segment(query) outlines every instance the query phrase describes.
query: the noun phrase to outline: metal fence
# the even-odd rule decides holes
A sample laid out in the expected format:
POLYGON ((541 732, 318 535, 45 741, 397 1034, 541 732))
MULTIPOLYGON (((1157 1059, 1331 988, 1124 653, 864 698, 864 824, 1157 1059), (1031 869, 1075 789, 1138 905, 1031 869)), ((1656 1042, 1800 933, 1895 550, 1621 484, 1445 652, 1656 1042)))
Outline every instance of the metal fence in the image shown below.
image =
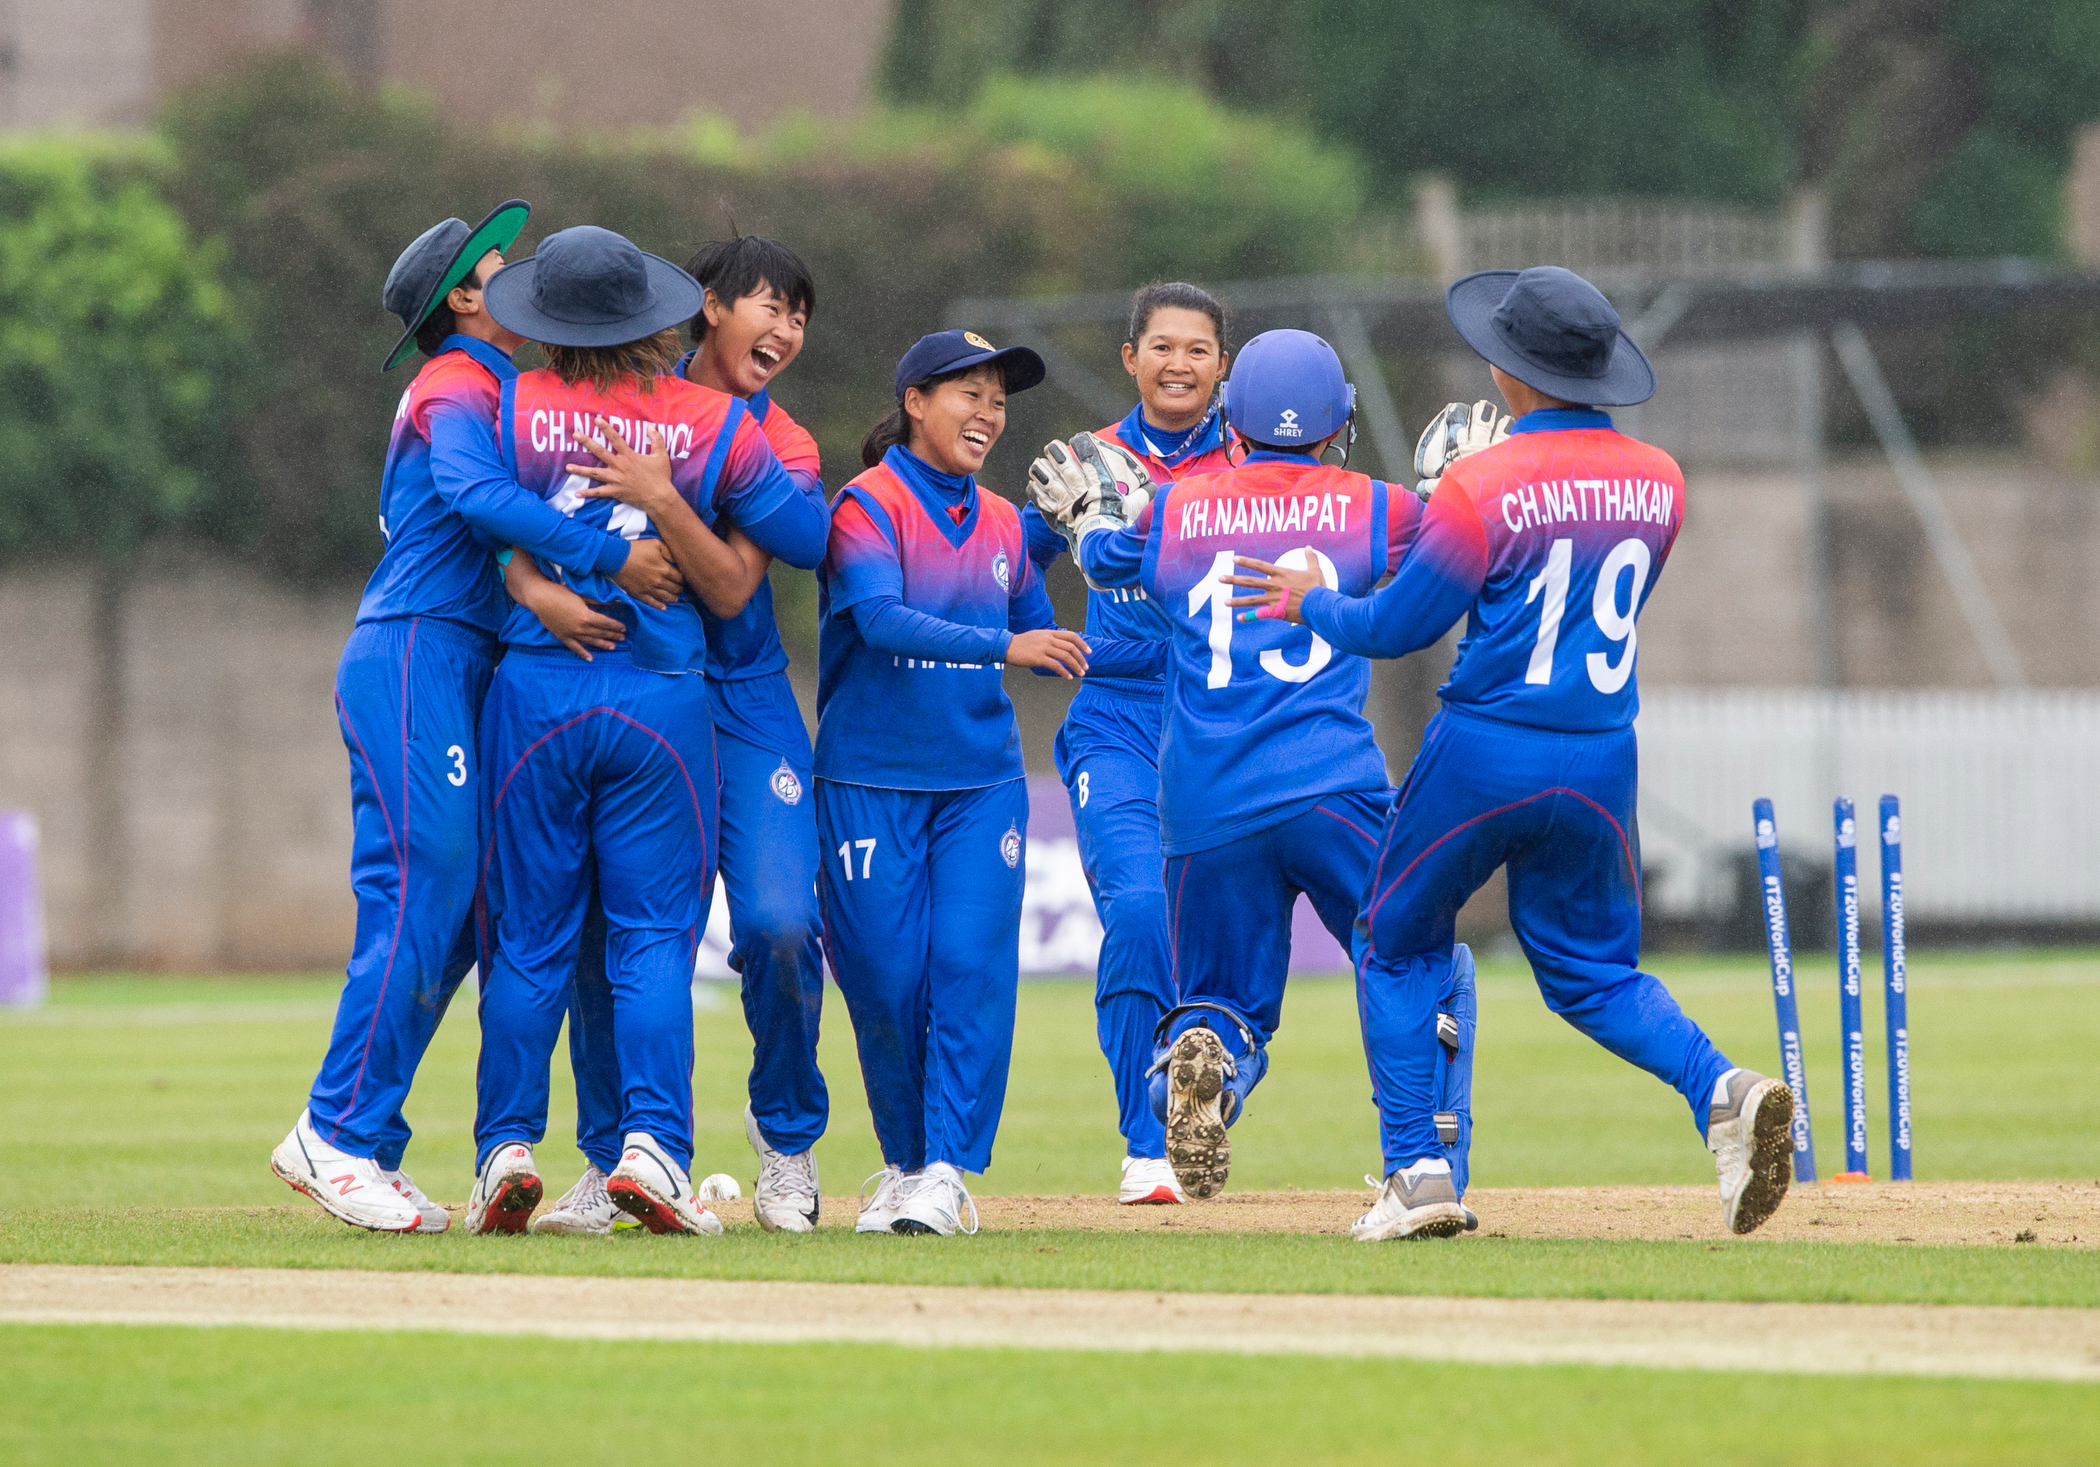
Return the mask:
POLYGON ((1458 215, 1458 242, 1463 270, 1519 269, 1545 262, 1559 263, 1586 274, 1640 269, 1675 277, 1694 277, 1784 261, 1788 252, 1787 224, 1782 215, 1645 200, 1599 199, 1501 209, 1465 210, 1458 215))
POLYGON ((1866 812, 1884 792, 1903 800, 1907 912, 1915 920, 1978 924, 2084 924, 2100 920, 2100 692, 1829 691, 1780 689, 1645 689, 1639 724, 1643 858, 1650 871, 1648 906, 1662 917, 1726 911, 1742 854, 1751 850, 1751 803, 1762 795, 1775 800, 1782 846, 1790 854, 1825 864, 1832 854, 1832 798, 1846 793, 1866 812))

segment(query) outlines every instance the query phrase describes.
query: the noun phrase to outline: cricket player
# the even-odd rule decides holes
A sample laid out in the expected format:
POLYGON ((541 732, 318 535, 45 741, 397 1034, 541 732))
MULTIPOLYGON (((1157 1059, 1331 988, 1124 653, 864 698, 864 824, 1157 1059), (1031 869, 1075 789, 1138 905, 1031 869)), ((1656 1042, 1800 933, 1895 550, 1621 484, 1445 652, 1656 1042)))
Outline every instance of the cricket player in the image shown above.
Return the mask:
POLYGON ((825 941, 854 1032, 884 1167, 856 1222, 856 1231, 948 1235, 977 1227, 964 1176, 988 1167, 1004 1098, 1015 1014, 1028 801, 1018 730, 1000 675, 1007 664, 1069 677, 1088 671, 1085 639, 1059 627, 1027 553, 1018 510, 974 478, 1005 426, 1007 396, 1043 380, 1042 360, 1024 347, 1000 351, 972 332, 949 330, 922 337, 895 369, 896 405, 863 442, 864 471, 834 498, 830 542, 819 580, 820 654, 815 784, 825 941))
MULTIPOLYGON (((1158 1023, 1175 1002, 1160 849, 1159 748, 1171 621, 1140 585, 1088 593, 1086 635, 1097 657, 1122 640, 1147 644, 1157 651, 1156 666, 1143 674, 1110 677, 1091 670, 1059 730, 1054 757, 1072 809, 1083 868, 1105 933, 1097 966, 1097 1031, 1115 1083, 1124 1149, 1119 1201, 1125 1204, 1173 1204, 1185 1200, 1166 1156, 1163 1125, 1151 1106, 1148 1080, 1158 1023)), ((1121 359, 1138 390, 1139 402, 1121 421, 1096 432, 1096 439, 1128 449, 1156 484, 1228 467, 1229 434, 1217 395, 1229 361, 1226 310, 1214 297, 1192 284, 1155 282, 1135 292, 1121 359)), ((1031 558, 1042 575, 1069 546, 1032 503, 1021 511, 1031 558)))
MULTIPOLYGON (((477 1178, 464 1223, 470 1232, 522 1231, 543 1190, 530 1149, 544 1136, 549 1060, 573 991, 582 926, 595 889, 606 922, 605 964, 620 1092, 621 1154, 605 1185, 614 1203, 657 1233, 718 1234, 721 1223, 693 1193, 690 974, 714 874, 717 785, 701 611, 691 598, 657 610, 597 577, 567 576, 575 591, 623 625, 619 644, 582 661, 522 606, 512 613, 484 719, 483 747, 489 764, 485 897, 490 921, 478 1081, 477 1178)), ((742 400, 675 377, 679 323, 700 310, 705 292, 683 271, 601 228, 562 230, 494 287, 488 308, 506 328, 545 347, 549 365, 505 386, 495 440, 520 481, 558 508, 627 537, 661 536, 698 594, 714 597, 745 574, 739 557, 709 526, 730 516, 761 550, 809 567, 822 556, 824 517, 784 472, 742 400)))
MULTIPOLYGON (((740 554, 745 573, 716 614, 714 597, 704 600, 708 690, 720 777, 719 867, 731 920, 731 965, 740 975, 744 1010, 754 1043, 744 1130, 761 1163, 752 1201, 765 1230, 807 1232, 817 1224, 821 1198, 813 1148, 828 1120, 828 1097, 816 1056, 824 979, 815 888, 818 862, 811 743, 787 673, 767 573, 772 557, 724 521, 725 538, 740 554)), ((816 302, 813 281, 801 258, 774 239, 744 236, 703 246, 686 267, 707 294, 688 328, 699 345, 678 362, 681 377, 744 400, 792 482, 829 524, 814 438, 770 397, 770 386, 798 355, 816 302)), ((585 929, 569 1034, 578 1094, 578 1143, 589 1163, 576 1185, 530 1225, 535 1232, 605 1234, 620 1216, 604 1186, 620 1150, 618 1073, 612 1043, 610 990, 603 977, 603 915, 594 907, 585 929)), ((574 596, 554 587, 537 591, 540 598, 574 596)))
MULTIPOLYGON (((1142 506, 1130 520, 1122 491, 1096 495, 1080 461, 1053 448, 1032 472, 1038 505, 1051 523, 1071 526, 1078 563, 1097 590, 1139 588, 1172 619, 1172 667, 1159 761, 1159 807, 1176 1005, 1159 1028, 1153 1102, 1165 1128, 1166 1154, 1185 1193, 1210 1197, 1225 1185, 1231 1156, 1227 1134, 1267 1067, 1266 1046, 1279 1025, 1294 902, 1303 892, 1337 941, 1348 944, 1391 795, 1383 760, 1363 711, 1370 665, 1299 628, 1238 622, 1230 606, 1235 555, 1248 554, 1308 568, 1324 583, 1365 595, 1404 552, 1420 519, 1421 502, 1364 475, 1322 462, 1322 452, 1350 434, 1355 395, 1332 348, 1312 333, 1283 329, 1258 336, 1240 351, 1224 390, 1224 417, 1249 450, 1240 465, 1184 476, 1142 503, 1143 477, 1128 467, 1142 506)), ((1097 464, 1114 465, 1115 450, 1073 444, 1097 464)))
POLYGON ((352 878, 358 909, 355 943, 329 1047, 305 1112, 270 1158, 274 1172, 345 1222, 375 1230, 442 1232, 450 1220, 399 1168, 411 1132, 400 1112, 421 1058, 455 988, 475 960, 472 914, 480 776, 476 732, 506 608, 490 547, 520 543, 553 563, 609 578, 642 602, 668 605, 682 582, 661 545, 633 543, 566 516, 521 489, 495 460, 493 429, 499 392, 517 375, 510 356, 524 342, 489 316, 483 293, 530 212, 523 200, 510 200, 473 228, 455 217, 434 225, 405 249, 388 274, 381 300, 407 329, 383 365, 390 369, 419 348, 429 359, 404 393, 394 420, 381 490, 382 556, 368 583, 337 671, 336 706, 351 765, 354 836, 352 878))
POLYGON ((1605 407, 1641 403, 1654 393, 1654 372, 1600 291, 1564 268, 1475 273, 1449 287, 1446 310, 1459 333, 1486 362, 1515 419, 1499 442, 1481 414, 1459 433, 1461 455, 1438 474, 1415 540, 1388 586, 1371 595, 1252 557, 1230 582, 1261 593, 1236 600, 1299 625, 1344 653, 1393 658, 1434 643, 1463 614, 1467 630, 1435 716, 1384 829, 1361 920, 1359 1000, 1384 1149, 1385 1178, 1373 1207, 1352 1228, 1359 1240, 1453 1235, 1465 1223, 1433 1121, 1437 1012, 1453 984, 1452 937, 1457 910, 1498 868, 1507 864, 1510 918, 1549 1007, 1602 1045, 1680 1091, 1716 1160, 1725 1219, 1733 1232, 1750 1233, 1777 1210, 1790 1183, 1792 1094, 1782 1082, 1731 1065, 1656 979, 1639 971, 1641 871, 1636 814, 1637 621, 1684 520, 1683 474, 1668 454, 1617 432, 1605 407))

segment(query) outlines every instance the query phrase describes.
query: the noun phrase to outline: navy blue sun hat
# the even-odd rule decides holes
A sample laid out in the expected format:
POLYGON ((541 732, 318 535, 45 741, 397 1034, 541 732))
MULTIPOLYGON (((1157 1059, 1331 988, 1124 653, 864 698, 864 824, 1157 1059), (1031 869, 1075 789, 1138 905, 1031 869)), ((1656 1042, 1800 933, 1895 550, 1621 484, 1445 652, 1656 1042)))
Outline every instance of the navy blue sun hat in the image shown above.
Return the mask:
POLYGON ((505 266, 485 287, 485 304, 495 320, 509 331, 540 344, 570 347, 609 347, 637 341, 692 318, 704 302, 704 289, 677 264, 644 252, 620 234, 587 224, 560 231, 543 240, 534 256, 505 266))
POLYGON ((1600 290, 1574 272, 1555 266, 1479 272, 1456 281, 1447 290, 1447 312, 1455 328, 1473 350, 1492 365, 1541 392, 1564 401, 1591 406, 1631 406, 1648 400, 1657 390, 1653 368, 1638 346, 1622 331, 1621 318, 1600 290))
POLYGON ((1008 394, 1021 392, 1041 383, 1046 377, 1046 366, 1037 352, 1025 347, 994 348, 986 339, 971 331, 959 329, 931 333, 920 338, 901 358, 895 372, 895 391, 900 400, 908 387, 921 386, 935 378, 969 370, 987 363, 999 365, 1008 394))
POLYGON ((1245 344, 1233 361, 1230 376, 1222 390, 1222 406, 1227 422, 1241 438, 1273 448, 1309 448, 1346 426, 1355 408, 1355 392, 1334 349, 1321 337, 1303 330, 1281 329, 1261 333, 1245 344))
POLYGON ((470 228, 463 220, 451 217, 429 228, 403 251, 389 271, 381 294, 384 309, 401 319, 406 330, 382 364, 382 372, 390 370, 415 352, 414 336, 452 288, 462 283, 490 250, 507 251, 526 223, 531 209, 525 200, 511 199, 497 206, 481 223, 470 228))

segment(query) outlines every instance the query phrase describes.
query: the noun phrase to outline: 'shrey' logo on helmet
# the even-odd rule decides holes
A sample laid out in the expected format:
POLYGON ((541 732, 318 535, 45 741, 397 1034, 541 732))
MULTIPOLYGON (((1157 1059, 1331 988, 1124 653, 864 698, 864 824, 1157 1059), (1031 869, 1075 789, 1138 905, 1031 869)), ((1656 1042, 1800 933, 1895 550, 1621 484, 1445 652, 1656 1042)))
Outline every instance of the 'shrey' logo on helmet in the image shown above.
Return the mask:
POLYGON ((796 773, 784 758, 770 777, 770 789, 782 802, 790 806, 798 804, 803 794, 803 787, 796 773))
POLYGON ((1022 850, 1022 838, 1015 825, 1010 823, 1009 829, 1001 839, 1000 847, 1001 855, 1009 868, 1014 868, 1018 865, 1022 850))
POLYGON ((1302 436, 1303 432, 1297 421, 1298 415, 1294 409, 1284 409, 1275 432, 1276 436, 1296 438, 1302 436))

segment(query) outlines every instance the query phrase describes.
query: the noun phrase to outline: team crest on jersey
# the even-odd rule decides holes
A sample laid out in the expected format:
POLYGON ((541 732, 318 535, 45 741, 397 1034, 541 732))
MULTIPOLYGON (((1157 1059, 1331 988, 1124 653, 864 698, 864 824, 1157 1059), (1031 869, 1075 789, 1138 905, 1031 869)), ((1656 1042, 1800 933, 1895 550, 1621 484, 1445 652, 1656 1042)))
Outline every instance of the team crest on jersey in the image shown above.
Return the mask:
POLYGON ((1010 569, 1008 557, 1002 549, 994 555, 991 564, 992 575, 1002 591, 1010 591, 1010 569))
POLYGON ((784 757, 782 762, 770 777, 770 786, 774 794, 785 804, 792 806, 798 804, 803 795, 803 788, 798 777, 784 757))
POLYGON ((1002 836, 1000 847, 1002 857, 1009 868, 1014 868, 1018 865, 1022 850, 1022 838, 1015 825, 1010 823, 1009 830, 1002 836))
POLYGON ((1275 432, 1278 437, 1298 438, 1302 436, 1303 431, 1297 421, 1298 416, 1295 410, 1284 409, 1275 432))
POLYGON ((967 343, 982 350, 990 351, 997 350, 987 340, 975 333, 966 331, 963 336, 967 343))

